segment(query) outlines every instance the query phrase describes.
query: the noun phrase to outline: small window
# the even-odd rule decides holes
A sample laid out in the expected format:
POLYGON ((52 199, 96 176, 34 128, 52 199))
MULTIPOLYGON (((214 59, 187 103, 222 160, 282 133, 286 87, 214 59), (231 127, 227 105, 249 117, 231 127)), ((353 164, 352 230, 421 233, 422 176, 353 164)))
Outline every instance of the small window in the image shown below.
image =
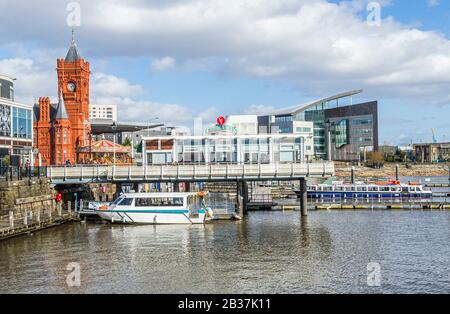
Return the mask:
POLYGON ((131 206, 133 202, 134 199, 132 198, 124 198, 122 202, 120 202, 120 206, 131 206))

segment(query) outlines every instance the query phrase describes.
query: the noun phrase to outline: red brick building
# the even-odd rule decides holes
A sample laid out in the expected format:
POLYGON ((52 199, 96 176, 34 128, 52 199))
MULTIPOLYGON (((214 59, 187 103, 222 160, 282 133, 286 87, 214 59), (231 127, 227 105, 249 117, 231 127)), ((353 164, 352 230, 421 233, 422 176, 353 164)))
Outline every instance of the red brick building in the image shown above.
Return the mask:
MULTIPOLYGON (((83 156, 77 153, 77 148, 90 145, 89 98, 90 64, 83 59, 78 52, 74 38, 72 38, 72 42, 65 59, 57 59, 57 69, 59 100, 55 105, 51 103, 49 97, 43 97, 39 98, 39 103, 34 105, 34 147, 38 149, 42 166, 51 165, 64 165, 68 160, 72 164, 77 163, 83 156)), ((36 160, 36 166, 39 162, 39 156, 36 160)))

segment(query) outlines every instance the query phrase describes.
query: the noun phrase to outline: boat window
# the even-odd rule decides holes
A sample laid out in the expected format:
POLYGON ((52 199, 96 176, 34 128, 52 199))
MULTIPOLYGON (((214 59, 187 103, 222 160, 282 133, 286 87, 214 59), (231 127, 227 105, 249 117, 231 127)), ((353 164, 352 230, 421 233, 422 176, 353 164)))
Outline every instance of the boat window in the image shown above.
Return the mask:
POLYGON ((402 190, 402 192, 408 192, 408 187, 403 187, 402 190))
POLYGON ((401 190, 401 188, 399 187, 391 187, 391 191, 396 192, 400 192, 401 190))
POLYGON ((125 198, 122 197, 117 199, 111 204, 115 205, 117 205, 125 198))
POLYGON ((353 187, 351 186, 347 186, 346 188, 345 186, 345 191, 353 191, 353 187))
POLYGON ((136 198, 136 201, 135 206, 138 207, 149 207, 160 206, 164 207, 171 206, 183 206, 183 197, 165 198, 161 197, 163 198, 136 198))
POLYGON ((335 186, 335 191, 339 191, 340 192, 344 191, 344 187, 342 186, 337 186, 336 188, 335 186))
POLYGON ((357 187, 357 191, 360 192, 362 192, 367 191, 367 187, 357 187))
POLYGON ((389 187, 382 187, 379 189, 383 192, 388 192, 390 190, 389 187))
POLYGON ((318 186, 317 189, 317 191, 322 191, 322 187, 320 186, 318 186))
POLYGON ((133 202, 134 199, 132 198, 123 198, 121 202, 118 204, 121 206, 131 206, 133 202))
POLYGON ((370 187, 367 189, 371 192, 377 192, 378 191, 378 187, 370 187))
POLYGON ((329 186, 325 186, 327 187, 323 187, 323 191, 330 192, 328 191, 333 191, 333 187, 329 186))
POLYGON ((314 186, 310 186, 309 189, 311 191, 316 191, 316 187, 314 186))
POLYGON ((416 187, 416 191, 418 192, 422 191, 420 189, 420 187, 416 187))
POLYGON ((416 191, 415 190, 415 187, 409 187, 409 191, 412 192, 416 191))

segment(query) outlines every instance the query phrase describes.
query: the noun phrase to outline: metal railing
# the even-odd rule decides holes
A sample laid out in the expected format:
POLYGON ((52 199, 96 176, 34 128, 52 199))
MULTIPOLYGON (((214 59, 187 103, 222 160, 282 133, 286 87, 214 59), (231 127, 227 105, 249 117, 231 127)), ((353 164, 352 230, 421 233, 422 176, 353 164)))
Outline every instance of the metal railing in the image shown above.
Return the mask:
POLYGON ((45 167, 28 167, 8 166, 0 167, 0 181, 17 181, 34 178, 38 178, 45 177, 47 172, 45 167))
POLYGON ((319 162, 315 163, 285 164, 225 164, 191 165, 146 165, 142 166, 126 165, 81 165, 74 167, 47 167, 46 176, 53 181, 69 182, 78 181, 84 182, 113 181, 141 181, 152 180, 156 181, 173 180, 199 180, 203 179, 207 180, 248 179, 285 179, 299 177, 325 177, 334 175, 334 163, 330 162, 319 162))

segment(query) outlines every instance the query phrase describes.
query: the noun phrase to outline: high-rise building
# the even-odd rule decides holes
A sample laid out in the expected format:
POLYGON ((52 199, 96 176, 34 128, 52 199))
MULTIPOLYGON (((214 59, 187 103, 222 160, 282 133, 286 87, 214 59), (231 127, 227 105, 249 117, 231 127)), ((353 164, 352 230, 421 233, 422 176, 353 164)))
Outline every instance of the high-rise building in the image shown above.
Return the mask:
POLYGON ((117 121, 117 105, 106 105, 90 104, 90 119, 103 119, 108 120, 117 121))
POLYGON ((59 98, 58 103, 51 103, 49 97, 43 97, 39 98, 39 103, 35 104, 34 109, 34 128, 35 134, 34 145, 37 150, 37 158, 35 158, 35 164, 47 165, 61 165, 69 161, 76 164, 83 156, 77 153, 77 148, 90 145, 89 100, 90 64, 81 57, 78 51, 73 34, 72 41, 68 52, 65 59, 57 59, 58 90, 59 98))

